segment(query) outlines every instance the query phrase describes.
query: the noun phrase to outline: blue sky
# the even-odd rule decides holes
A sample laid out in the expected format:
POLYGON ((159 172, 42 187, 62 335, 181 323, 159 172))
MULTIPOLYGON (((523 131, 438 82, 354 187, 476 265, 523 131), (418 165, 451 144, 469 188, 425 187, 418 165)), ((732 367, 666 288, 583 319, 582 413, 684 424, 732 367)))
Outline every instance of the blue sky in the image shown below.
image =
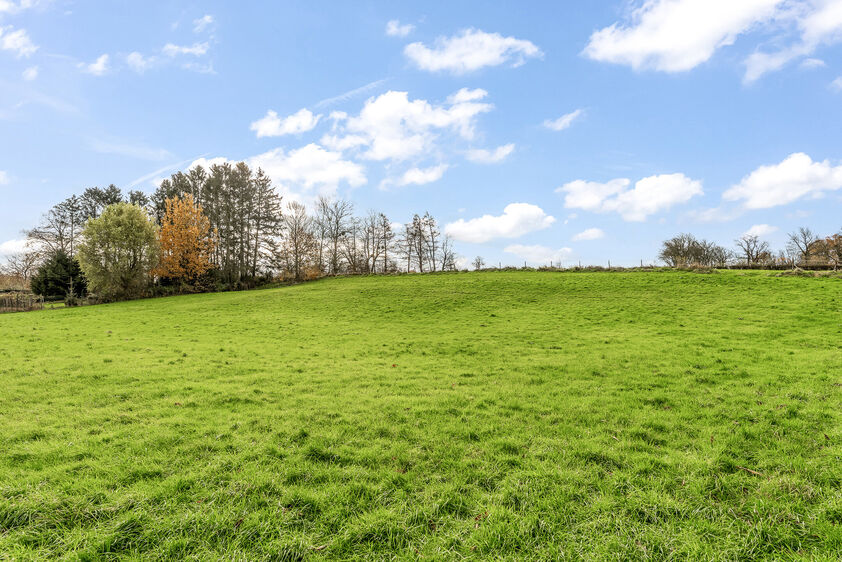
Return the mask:
POLYGON ((197 161, 242 160, 266 168, 287 200, 310 201, 320 193, 350 198, 360 213, 377 208, 399 223, 429 209, 456 240, 457 251, 467 259, 480 254, 490 263, 605 262, 628 265, 654 259, 662 239, 686 230, 727 245, 751 228, 780 249, 788 231, 805 224, 824 235, 842 228, 842 0, 673 0, 569 2, 111 2, 0 0, 0 253, 18 248, 22 229, 32 226, 49 206, 94 184, 153 191, 156 181, 197 161))

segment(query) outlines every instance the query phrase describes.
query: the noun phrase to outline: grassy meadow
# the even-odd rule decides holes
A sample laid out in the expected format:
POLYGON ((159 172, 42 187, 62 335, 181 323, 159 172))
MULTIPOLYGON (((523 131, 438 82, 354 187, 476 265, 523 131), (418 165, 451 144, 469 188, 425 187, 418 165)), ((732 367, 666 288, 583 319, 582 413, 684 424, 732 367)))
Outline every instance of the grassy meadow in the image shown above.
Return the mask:
POLYGON ((782 277, 766 272, 661 272, 613 273, 493 272, 329 279, 280 289, 186 296, 0 316, 0 559, 237 559, 246 560, 349 559, 744 560, 839 559, 842 548, 842 279, 782 277))

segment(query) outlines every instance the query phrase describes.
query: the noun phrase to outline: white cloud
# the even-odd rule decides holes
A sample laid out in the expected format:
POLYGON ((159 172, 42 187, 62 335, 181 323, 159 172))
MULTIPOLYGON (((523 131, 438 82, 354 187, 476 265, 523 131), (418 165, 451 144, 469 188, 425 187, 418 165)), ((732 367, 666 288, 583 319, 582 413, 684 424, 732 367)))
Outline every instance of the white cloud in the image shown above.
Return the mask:
POLYGON ((759 224, 751 226, 744 234, 744 236, 754 236, 763 237, 778 231, 778 227, 767 225, 769 224, 759 224))
POLYGON ((842 76, 839 76, 831 82, 830 87, 833 91, 840 92, 842 92, 842 76))
POLYGON ((401 25, 399 20, 390 20, 386 26, 386 34, 390 36, 402 37, 406 36, 414 30, 415 26, 411 24, 407 24, 401 25))
POLYGON ((693 197, 703 193, 701 182, 691 179, 680 173, 649 176, 637 181, 633 188, 629 189, 630 179, 621 178, 602 183, 577 180, 566 184, 555 191, 565 195, 565 207, 581 209, 594 212, 617 212, 627 221, 645 221, 648 216, 668 209, 677 204, 685 203, 693 197))
POLYGON ((11 27, 4 28, 0 26, 0 49, 5 50, 13 51, 18 58, 23 57, 28 57, 37 51, 38 47, 33 43, 25 30, 21 29, 15 30, 11 27))
POLYGON ((36 79, 38 75, 39 71, 38 66, 33 66, 25 69, 23 73, 22 72, 22 77, 27 81, 32 81, 36 79))
MULTIPOLYGON (((801 35, 797 41, 774 52, 757 51, 746 59, 746 72, 744 78, 744 82, 752 82, 768 72, 778 70, 794 59, 810 55, 821 45, 837 43, 842 39, 842 3, 838 0, 815 0, 807 2, 793 2, 788 10, 785 2, 777 16, 784 21, 794 24, 801 35)), ((806 59, 812 61, 818 59, 806 59)))
POLYGON ((555 218, 546 214, 541 208, 535 205, 524 203, 511 203, 504 208, 503 214, 498 216, 488 215, 468 220, 460 219, 446 225, 445 232, 457 240, 465 242, 478 243, 486 242, 496 238, 516 238, 535 231, 542 230, 549 227, 555 222, 555 218))
POLYGON ((466 156, 467 159, 473 162, 483 164, 491 164, 498 163, 504 160, 514 151, 515 145, 512 143, 500 146, 493 150, 483 149, 471 149, 467 151, 466 156))
POLYGON ((646 0, 631 12, 630 22, 615 23, 592 34, 582 54, 594 60, 627 65, 635 69, 651 69, 669 72, 676 72, 689 70, 710 59, 718 48, 732 44, 739 35, 748 31, 759 23, 769 20, 777 14, 777 8, 783 4, 783 0, 663 0, 646 0))
POLYGON ((448 99, 449 105, 434 105, 425 100, 409 100, 407 92, 389 91, 367 101, 358 116, 347 117, 337 116, 336 127, 339 134, 325 136, 321 143, 336 150, 362 149, 362 158, 380 161, 389 159, 398 161, 417 156, 431 154, 439 132, 445 130, 452 131, 460 137, 469 140, 474 137, 475 122, 477 115, 492 110, 493 104, 477 102, 488 94, 483 90, 472 90, 462 89, 448 99))
POLYGON ((527 245, 515 244, 504 247, 504 252, 513 254, 529 262, 541 264, 545 264, 551 262, 562 262, 570 259, 573 254, 572 248, 564 247, 556 250, 546 246, 540 245, 527 245))
POLYGON ((741 201, 746 209, 761 209, 788 204, 803 198, 818 198, 828 191, 834 191, 842 188, 842 165, 832 166, 829 161, 815 162, 805 153, 793 153, 778 164, 760 166, 723 194, 723 199, 730 201, 741 201))
POLYGON ((248 159, 248 164, 255 168, 261 167, 280 187, 282 193, 294 199, 316 194, 333 195, 341 184, 345 183, 355 188, 367 183, 364 168, 359 164, 343 159, 340 153, 326 150, 320 146, 312 143, 300 148, 286 152, 281 148, 275 149, 248 159))
POLYGON ((381 188, 385 188, 391 185, 401 186, 412 185, 422 185, 438 181, 449 167, 447 164, 441 164, 439 165, 423 169, 415 167, 408 170, 397 179, 390 179, 388 178, 381 183, 381 188))
POLYGON ((126 57, 126 64, 134 71, 141 74, 151 67, 156 60, 154 56, 150 56, 148 57, 138 52, 131 52, 126 57))
POLYGON ((162 50, 164 54, 170 57, 175 57, 179 55, 183 55, 202 56, 206 54, 209 48, 209 42, 203 42, 201 43, 195 43, 190 46, 181 46, 169 43, 164 46, 162 50))
POLYGON ((589 228, 575 235, 572 239, 575 241, 584 241, 595 240, 599 239, 604 238, 605 234, 601 229, 597 228, 589 228))
POLYGON ((800 66, 805 69, 809 69, 822 68, 827 66, 824 60, 816 58, 806 58, 801 62, 800 66))
POLYGON ((194 20, 193 21, 193 29, 194 33, 200 33, 212 25, 216 21, 212 15, 207 14, 202 17, 194 20))
POLYGON ((0 243, 0 256, 8 256, 22 252, 26 250, 27 244, 27 240, 23 239, 13 239, 0 243))
POLYGON ((4 185, 8 184, 10 180, 9 179, 8 173, 6 171, 0 170, 0 185, 4 185))
POLYGON ((584 112, 581 108, 566 114, 554 120, 545 120, 543 124, 546 128, 556 131, 561 131, 570 127, 575 120, 581 116, 584 112))
POLYGON ((465 29, 461 33, 451 37, 440 37, 436 39, 434 46, 430 48, 420 42, 412 43, 406 46, 404 50, 405 55, 421 69, 431 71, 448 71, 454 74, 462 74, 490 66, 496 66, 509 62, 514 66, 522 65, 527 58, 543 56, 542 51, 530 41, 509 37, 505 37, 497 33, 488 33, 475 29, 465 29))
MULTIPOLYGON (((318 195, 332 196, 343 183, 355 188, 367 183, 364 168, 359 164, 343 159, 340 153, 328 151, 318 145, 312 143, 303 147, 286 152, 282 147, 243 160, 254 170, 260 168, 270 177, 281 195, 287 200, 310 202, 318 195)), ((234 164, 238 162, 223 157, 209 158, 202 157, 192 161, 189 168, 199 165, 207 169, 211 166, 227 163, 234 164)))
POLYGON ((279 117, 275 111, 269 110, 265 116, 251 124, 250 130, 255 131, 258 138, 278 136, 303 133, 312 130, 318 123, 322 116, 314 114, 305 108, 287 117, 283 118, 279 117))
POLYGON ((103 76, 109 69, 108 65, 110 58, 108 54, 103 54, 97 58, 95 62, 87 64, 85 63, 79 63, 77 66, 87 73, 96 76, 103 76))

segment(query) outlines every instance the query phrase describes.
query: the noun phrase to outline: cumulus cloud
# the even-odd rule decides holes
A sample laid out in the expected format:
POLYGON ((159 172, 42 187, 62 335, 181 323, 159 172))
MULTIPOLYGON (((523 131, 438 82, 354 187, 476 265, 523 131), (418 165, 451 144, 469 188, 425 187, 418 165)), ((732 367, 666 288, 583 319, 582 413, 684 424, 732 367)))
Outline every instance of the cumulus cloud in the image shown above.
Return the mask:
POLYGON ((155 62, 155 57, 150 56, 148 57, 138 52, 131 52, 126 57, 126 64, 134 71, 141 74, 150 68, 155 62))
POLYGON ((27 246, 27 240, 23 239, 13 239, 0 243, 0 256, 7 256, 15 254, 20 253, 26 250, 27 246))
POLYGON ((595 240, 603 238, 605 235, 604 231, 598 228, 589 228, 573 236, 573 241, 584 241, 595 240))
POLYGON ((250 130, 255 131, 258 138, 278 136, 301 133, 309 131, 315 128, 322 116, 314 114, 305 108, 285 118, 281 118, 275 111, 269 110, 265 116, 251 124, 250 130))
POLYGON ((11 27, 0 27, 0 49, 14 52, 18 58, 24 57, 28 57, 36 52, 38 48, 32 41, 24 29, 19 29, 15 30, 11 27))
POLYGON ((581 116, 584 112, 581 108, 566 114, 554 120, 545 120, 543 124, 545 127, 554 131, 561 131, 570 127, 575 120, 581 116))
POLYGON ((493 109, 493 104, 479 102, 488 94, 483 89, 472 90, 463 89, 449 98, 446 105, 434 105, 423 99, 409 100, 407 92, 391 91, 367 100, 359 115, 353 117, 338 113, 335 117, 336 134, 324 136, 322 144, 335 150, 359 149, 363 158, 377 161, 388 160, 398 161, 430 153, 440 132, 451 131, 463 139, 470 140, 474 137, 476 117, 493 109))
POLYGON ((179 55, 183 55, 202 56, 206 54, 209 48, 209 42, 202 42, 200 43, 195 43, 189 46, 181 46, 170 43, 167 43, 162 50, 164 54, 170 57, 175 57, 179 55))
MULTIPOLYGON (((318 195, 333 196, 341 184, 358 187, 367 183, 365 169, 357 163, 343 159, 340 153, 329 151, 316 144, 312 143, 290 151, 278 148, 243 160, 254 170, 260 168, 270 177, 281 195, 287 200, 310 202, 318 195)), ((237 161, 222 157, 208 158, 202 157, 192 161, 188 167, 202 166, 207 169, 214 165, 221 165, 227 163, 234 165, 237 161)))
POLYGON ((758 24, 774 17, 783 0, 742 0, 738 2, 731 0, 646 0, 632 12, 628 21, 621 23, 617 22, 592 34, 583 52, 585 56, 598 61, 627 65, 635 69, 651 69, 669 72, 676 72, 689 70, 710 59, 718 48, 732 44, 739 35, 748 31, 758 24))
POLYGON ((38 75, 39 71, 38 66, 33 66, 25 69, 23 73, 22 72, 22 77, 27 81, 32 81, 36 79, 38 75))
POLYGON ((262 168, 281 188, 282 193, 294 199, 303 196, 323 194, 328 195, 334 194, 340 185, 344 183, 353 187, 364 185, 367 181, 364 168, 355 162, 343 159, 340 153, 329 151, 318 145, 311 143, 301 148, 286 152, 281 147, 248 159, 249 166, 262 168))
POLYGON ((485 149, 471 149, 467 151, 466 156, 467 159, 473 162, 483 164, 492 164, 501 162, 504 160, 514 151, 515 145, 510 143, 505 145, 500 146, 493 150, 485 149))
POLYGON ((96 59, 93 63, 79 63, 78 67, 87 73, 96 76, 103 76, 109 69, 109 62, 110 58, 108 54, 103 54, 96 59))
POLYGON ((528 262, 537 263, 562 262, 571 258, 573 254, 573 249, 566 247, 555 249, 541 245, 529 245, 513 244, 505 247, 504 252, 516 255, 528 262))
POLYGON ((398 178, 394 179, 388 178, 381 183, 381 188, 386 188, 391 185, 399 186, 414 185, 422 185, 438 181, 449 167, 446 163, 427 168, 421 168, 415 167, 408 170, 398 178))
POLYGON ((415 26, 411 24, 401 24, 397 19, 387 22, 386 29, 386 34, 390 36, 402 37, 406 36, 414 30, 415 26))
POLYGON ((193 31, 196 33, 200 33, 204 31, 214 24, 215 20, 212 15, 207 14, 202 17, 194 20, 193 21, 193 31))
POLYGON ((445 226, 445 233, 460 241, 475 243, 480 243, 499 238, 516 238, 535 231, 542 230, 549 227, 555 222, 555 218, 546 214, 541 208, 535 205, 524 203, 511 203, 504 208, 503 214, 498 216, 488 215, 468 220, 460 219, 445 226))
POLYGON ((577 180, 566 184, 555 191, 565 195, 565 208, 575 208, 595 212, 618 212, 625 221, 645 221, 648 216, 668 209, 677 204, 685 203, 695 196, 703 194, 701 182, 691 179, 680 173, 649 176, 636 182, 633 188, 629 188, 631 183, 629 179, 621 178, 602 183, 577 180))
POLYGON ((405 55, 421 69, 434 72, 439 71, 446 71, 456 74, 462 74, 478 70, 485 67, 502 65, 508 63, 515 67, 523 64, 527 58, 539 57, 543 55, 542 51, 530 41, 511 37, 505 37, 497 33, 489 33, 476 29, 466 29, 453 37, 438 37, 433 46, 429 47, 420 42, 411 43, 404 48, 405 55))
POLYGON ((746 209, 763 209, 788 204, 803 198, 819 198, 827 192, 842 189, 842 165, 832 166, 828 160, 814 162, 806 153, 793 153, 778 164, 760 166, 723 194, 725 201, 740 201, 746 209))
POLYGON ((757 224, 749 228, 744 234, 744 236, 754 236, 763 237, 778 231, 777 227, 766 224, 757 224))

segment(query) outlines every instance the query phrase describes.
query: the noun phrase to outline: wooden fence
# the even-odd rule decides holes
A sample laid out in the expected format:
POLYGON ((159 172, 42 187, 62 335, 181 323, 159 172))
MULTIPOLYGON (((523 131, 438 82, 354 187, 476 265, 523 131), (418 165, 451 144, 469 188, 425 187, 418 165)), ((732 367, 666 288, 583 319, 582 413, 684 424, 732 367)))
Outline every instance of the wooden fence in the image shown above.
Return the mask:
POLYGON ((44 308, 44 303, 43 298, 27 292, 9 292, 7 293, 0 293, 0 313, 15 312, 20 312, 36 310, 40 310, 44 308))

